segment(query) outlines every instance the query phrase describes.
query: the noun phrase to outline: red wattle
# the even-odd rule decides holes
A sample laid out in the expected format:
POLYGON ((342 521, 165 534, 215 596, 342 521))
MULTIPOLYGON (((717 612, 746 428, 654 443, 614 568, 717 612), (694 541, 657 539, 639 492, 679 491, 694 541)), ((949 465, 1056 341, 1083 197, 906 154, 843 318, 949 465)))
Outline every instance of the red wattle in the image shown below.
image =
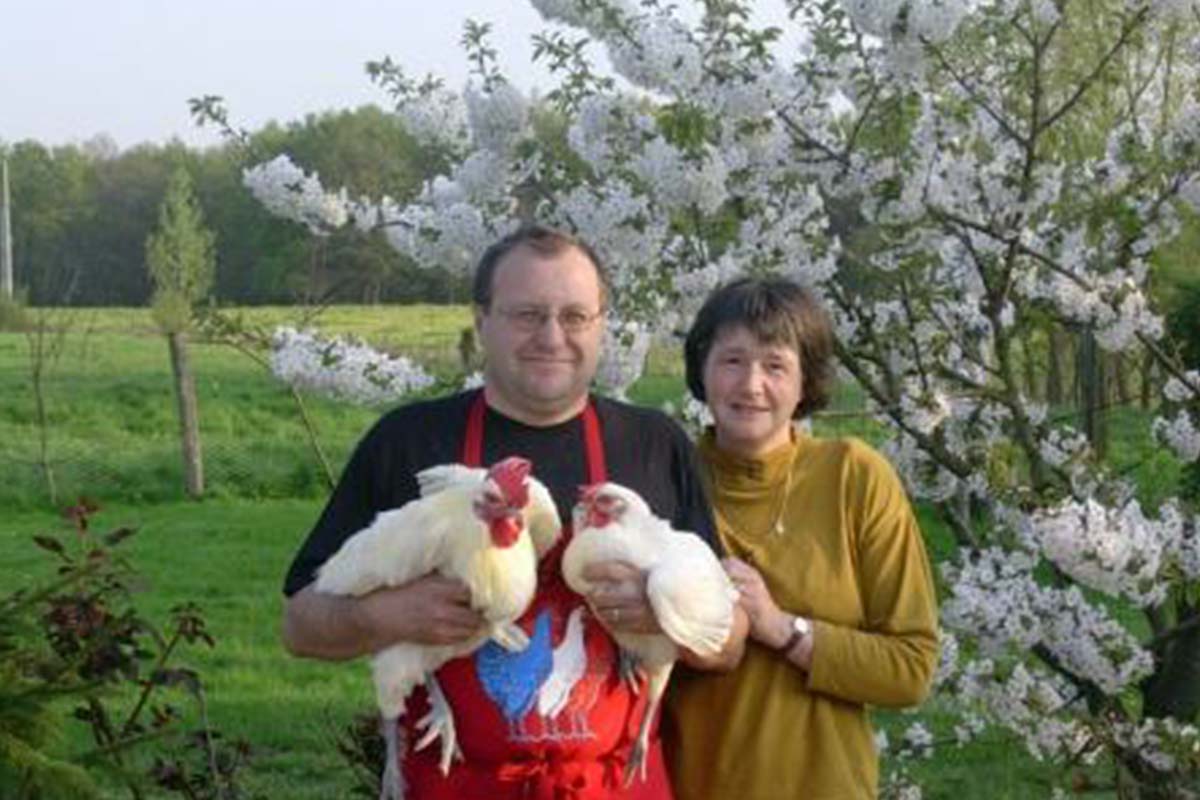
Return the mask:
POLYGON ((491 537, 495 546, 502 548, 510 547, 516 543, 523 529, 522 521, 518 518, 504 516, 491 522, 489 528, 491 537))

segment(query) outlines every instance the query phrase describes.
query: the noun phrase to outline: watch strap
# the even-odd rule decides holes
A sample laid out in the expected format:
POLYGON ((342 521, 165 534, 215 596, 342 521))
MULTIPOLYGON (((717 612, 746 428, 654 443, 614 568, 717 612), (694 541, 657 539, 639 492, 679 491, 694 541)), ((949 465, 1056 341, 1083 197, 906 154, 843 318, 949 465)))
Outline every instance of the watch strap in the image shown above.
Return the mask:
POLYGON ((794 619, 791 634, 784 644, 776 648, 776 652, 785 655, 789 654, 798 642, 803 639, 809 630, 807 626, 803 629, 796 626, 794 619))

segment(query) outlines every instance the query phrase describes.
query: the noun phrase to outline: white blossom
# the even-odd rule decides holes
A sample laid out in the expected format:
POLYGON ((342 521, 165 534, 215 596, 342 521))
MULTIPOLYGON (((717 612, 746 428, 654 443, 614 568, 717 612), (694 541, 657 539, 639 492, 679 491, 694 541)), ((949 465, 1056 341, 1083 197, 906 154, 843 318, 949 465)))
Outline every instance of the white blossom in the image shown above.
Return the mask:
POLYGON ((706 429, 714 424, 714 418, 708 406, 704 403, 695 399, 690 393, 686 393, 681 400, 678 418, 682 426, 691 434, 693 438, 697 438, 706 429))
POLYGON ((279 327, 272 336, 271 368, 276 377, 288 384, 352 402, 366 404, 393 402, 407 394, 432 386, 434 379, 409 358, 381 353, 363 343, 338 337, 324 339, 311 330, 299 331, 290 327, 279 327))
POLYGON ((615 71, 635 84, 654 89, 685 95, 700 86, 703 75, 702 53, 681 22, 666 14, 656 14, 642 18, 642 23, 634 28, 633 38, 619 37, 608 41, 608 53, 615 71))
POLYGON ((1175 403, 1184 403, 1196 398, 1200 398, 1200 370, 1188 370, 1184 376, 1185 382, 1174 376, 1169 377, 1163 388, 1163 394, 1166 399, 1175 403))
POLYGON ((462 94, 438 88, 423 95, 407 99, 397 107, 397 114, 409 134, 420 143, 429 146, 442 146, 457 152, 468 144, 467 108, 462 94))
POLYGON ((652 340, 650 329, 634 321, 621 321, 611 320, 606 330, 595 382, 607 392, 618 399, 627 400, 627 391, 641 375, 652 340))
POLYGON ((1200 458, 1200 433, 1187 410, 1180 410, 1174 417, 1169 419, 1162 417, 1155 419, 1152 428, 1154 434, 1167 444, 1182 461, 1190 463, 1200 458))
POLYGON ((481 149, 495 153, 506 153, 525 133, 528 122, 529 102, 517 89, 507 82, 501 82, 486 92, 469 86, 465 95, 469 125, 474 144, 481 149))
POLYGON ((1173 544, 1165 534, 1176 534, 1175 528, 1159 526, 1144 516, 1138 503, 1132 500, 1119 508, 1108 508, 1092 498, 1083 503, 1071 501, 1033 515, 1036 534, 1047 557, 1066 573, 1083 584, 1111 595, 1124 595, 1144 606, 1159 604, 1165 597, 1166 583, 1160 580, 1164 553, 1173 544))
POLYGON ((904 732, 903 737, 905 750, 917 757, 927 758, 932 754, 933 744, 933 735, 922 722, 918 721, 908 726, 904 732))
POLYGON ((631 165, 641 179, 654 189, 656 199, 668 209, 683 210, 694 208, 705 214, 714 213, 724 201, 726 174, 724 162, 718 153, 710 148, 699 158, 688 157, 660 136, 648 143, 638 158, 631 165))
POLYGON ((349 221, 351 204, 345 189, 337 193, 327 192, 322 186, 316 172, 310 175, 294 164, 288 156, 281 154, 272 160, 243 170, 243 182, 257 200, 274 214, 303 224, 315 235, 327 235, 330 231, 341 227, 349 221))

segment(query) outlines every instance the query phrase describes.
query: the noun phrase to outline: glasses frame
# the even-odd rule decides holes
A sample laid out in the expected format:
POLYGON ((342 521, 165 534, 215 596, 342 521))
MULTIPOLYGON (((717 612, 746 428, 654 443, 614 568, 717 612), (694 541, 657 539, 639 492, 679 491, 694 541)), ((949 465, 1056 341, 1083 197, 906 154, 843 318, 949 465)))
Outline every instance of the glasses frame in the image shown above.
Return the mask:
POLYGON ((535 333, 541 331, 550 320, 554 319, 562 331, 569 335, 579 335, 588 331, 606 314, 607 309, 603 307, 594 312, 588 312, 581 308, 570 306, 554 311, 544 306, 529 305, 506 308, 498 307, 494 309, 515 330, 525 333, 535 333))

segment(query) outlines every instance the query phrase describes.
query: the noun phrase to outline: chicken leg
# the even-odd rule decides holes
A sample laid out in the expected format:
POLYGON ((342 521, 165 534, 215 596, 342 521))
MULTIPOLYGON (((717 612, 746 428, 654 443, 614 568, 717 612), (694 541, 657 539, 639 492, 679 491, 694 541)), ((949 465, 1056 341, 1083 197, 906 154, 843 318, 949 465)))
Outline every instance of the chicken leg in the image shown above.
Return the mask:
POLYGON ((401 730, 396 717, 382 716, 380 725, 386 748, 385 765, 380 782, 380 791, 379 800, 404 800, 405 790, 402 772, 399 765, 400 753, 404 738, 404 734, 401 730))
POLYGON ((626 789, 632 784, 635 774, 640 774, 643 783, 647 778, 648 744, 650 729, 674 666, 673 660, 649 672, 649 676, 647 705, 639 727, 638 734, 633 745, 625 768, 624 783, 626 789))

